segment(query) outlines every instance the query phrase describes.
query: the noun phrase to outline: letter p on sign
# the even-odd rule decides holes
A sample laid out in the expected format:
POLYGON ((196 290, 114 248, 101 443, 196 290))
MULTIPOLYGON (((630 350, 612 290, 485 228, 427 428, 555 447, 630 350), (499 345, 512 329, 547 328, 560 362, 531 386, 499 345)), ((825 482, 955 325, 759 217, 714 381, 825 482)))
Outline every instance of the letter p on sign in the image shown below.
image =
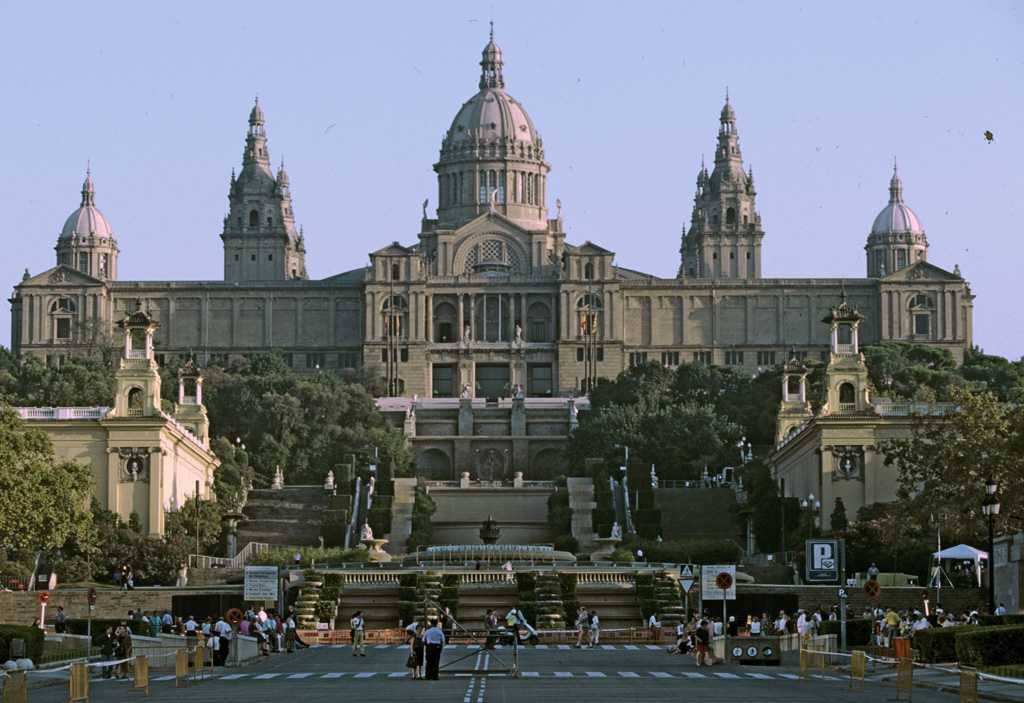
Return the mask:
POLYGON ((815 569, 827 570, 831 570, 835 569, 836 563, 836 559, 832 545, 827 543, 817 543, 813 545, 812 563, 815 569))

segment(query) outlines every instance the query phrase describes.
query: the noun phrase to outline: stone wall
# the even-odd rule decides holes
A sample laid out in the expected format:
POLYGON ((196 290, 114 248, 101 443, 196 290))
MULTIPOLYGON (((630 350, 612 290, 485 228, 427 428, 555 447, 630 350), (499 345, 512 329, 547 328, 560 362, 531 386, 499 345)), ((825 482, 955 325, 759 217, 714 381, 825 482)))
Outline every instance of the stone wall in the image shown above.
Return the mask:
MULTIPOLYGON (((208 588, 140 588, 128 591, 109 589, 98 589, 96 609, 92 616, 97 619, 112 619, 125 618, 130 609, 148 612, 156 610, 161 612, 172 609, 172 598, 186 596, 206 596, 220 594, 241 597, 242 586, 212 589, 208 588)), ((0 592, 0 623, 30 625, 39 614, 38 592, 0 592)), ((88 618, 87 589, 76 588, 66 589, 62 588, 51 592, 46 612, 47 622, 52 623, 58 606, 63 606, 68 617, 74 619, 88 618)))

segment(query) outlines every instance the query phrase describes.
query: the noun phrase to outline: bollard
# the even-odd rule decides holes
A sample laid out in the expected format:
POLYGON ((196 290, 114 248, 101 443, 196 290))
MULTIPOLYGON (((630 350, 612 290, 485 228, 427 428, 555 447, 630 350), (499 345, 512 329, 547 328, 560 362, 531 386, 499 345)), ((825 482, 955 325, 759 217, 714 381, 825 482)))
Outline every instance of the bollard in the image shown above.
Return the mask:
POLYGON ((809 651, 810 641, 799 641, 799 651, 800 679, 807 679, 809 676, 808 671, 811 666, 811 657, 812 653, 809 651))
POLYGON ((148 658, 144 655, 137 655, 134 660, 133 691, 144 691, 147 696, 149 695, 149 665, 148 658))
POLYGON ((907 702, 912 701, 913 679, 913 661, 906 657, 898 659, 897 670, 897 680, 896 685, 897 691, 896 700, 899 701, 901 691, 907 693, 907 702))
POLYGON ((201 644, 198 644, 194 652, 192 678, 197 681, 202 677, 205 678, 205 659, 206 647, 201 644))
POLYGON ((2 703, 27 703, 27 687, 26 672, 22 671, 12 671, 7 673, 7 680, 3 687, 2 703))
POLYGON ((182 680, 187 687, 189 681, 189 666, 188 653, 186 649, 177 649, 175 656, 175 686, 179 688, 182 680))
POLYGON ((960 695, 959 699, 961 703, 978 703, 978 674, 977 670, 969 669, 961 669, 960 674, 960 685, 959 689, 960 695))
POLYGON ((864 683, 866 668, 866 653, 861 650, 854 650, 851 655, 850 675, 849 688, 862 691, 864 687, 864 683))
POLYGON ((68 703, 74 703, 77 701, 89 701, 89 679, 88 666, 84 663, 73 663, 70 668, 69 685, 69 696, 68 703))

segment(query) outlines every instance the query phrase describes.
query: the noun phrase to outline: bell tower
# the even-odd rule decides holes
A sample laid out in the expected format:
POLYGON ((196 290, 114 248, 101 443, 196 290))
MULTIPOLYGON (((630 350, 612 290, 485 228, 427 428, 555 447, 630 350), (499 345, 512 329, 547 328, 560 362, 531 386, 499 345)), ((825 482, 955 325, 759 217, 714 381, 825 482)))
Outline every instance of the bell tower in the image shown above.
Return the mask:
POLYGON ((860 414, 871 411, 869 374, 859 344, 859 325, 864 318, 861 313, 847 303, 844 289, 840 304, 832 308, 829 315, 822 320, 831 327, 829 363, 826 372, 827 398, 822 414, 860 414))
POLYGON ((787 438, 790 433, 812 418, 813 414, 811 404, 807 398, 807 378, 810 371, 794 354, 784 366, 782 384, 782 398, 777 419, 775 440, 777 444, 787 438))
POLYGON ((114 408, 110 415, 118 417, 152 417, 161 415, 161 381, 153 350, 153 335, 159 325, 143 308, 139 300, 136 311, 117 323, 124 336, 123 354, 115 374, 116 391, 114 408))
POLYGON ((687 278, 756 279, 761 277, 761 241, 764 235, 759 214, 756 209, 756 194, 752 169, 745 173, 736 126, 736 115, 727 95, 721 114, 714 168, 710 175, 702 162, 698 174, 690 229, 683 237, 680 275, 687 278))
POLYGON ((183 424, 205 447, 209 448, 209 424, 208 415, 203 402, 203 377, 201 371, 190 357, 178 370, 178 398, 175 410, 175 418, 183 424))

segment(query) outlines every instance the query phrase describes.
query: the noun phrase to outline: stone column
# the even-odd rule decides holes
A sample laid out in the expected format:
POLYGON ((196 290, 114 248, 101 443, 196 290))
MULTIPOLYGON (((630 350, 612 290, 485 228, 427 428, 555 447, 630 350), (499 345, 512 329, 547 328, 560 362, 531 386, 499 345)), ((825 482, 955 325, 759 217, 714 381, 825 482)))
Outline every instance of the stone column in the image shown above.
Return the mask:
POLYGON ((457 328, 455 338, 459 341, 464 341, 464 302, 462 293, 457 293, 457 297, 458 319, 456 325, 457 328))
POLYGON ((155 447, 150 450, 149 463, 149 477, 148 526, 148 534, 152 537, 162 536, 164 532, 164 518, 163 485, 162 481, 163 473, 163 452, 159 447, 155 447))
POLYGON ((479 340, 478 330, 476 329, 475 302, 477 296, 474 294, 469 295, 470 303, 470 324, 471 336, 474 341, 479 340))
POLYGON ((424 308, 424 340, 429 342, 433 341, 432 336, 433 300, 433 296, 425 293, 423 302, 424 308))

